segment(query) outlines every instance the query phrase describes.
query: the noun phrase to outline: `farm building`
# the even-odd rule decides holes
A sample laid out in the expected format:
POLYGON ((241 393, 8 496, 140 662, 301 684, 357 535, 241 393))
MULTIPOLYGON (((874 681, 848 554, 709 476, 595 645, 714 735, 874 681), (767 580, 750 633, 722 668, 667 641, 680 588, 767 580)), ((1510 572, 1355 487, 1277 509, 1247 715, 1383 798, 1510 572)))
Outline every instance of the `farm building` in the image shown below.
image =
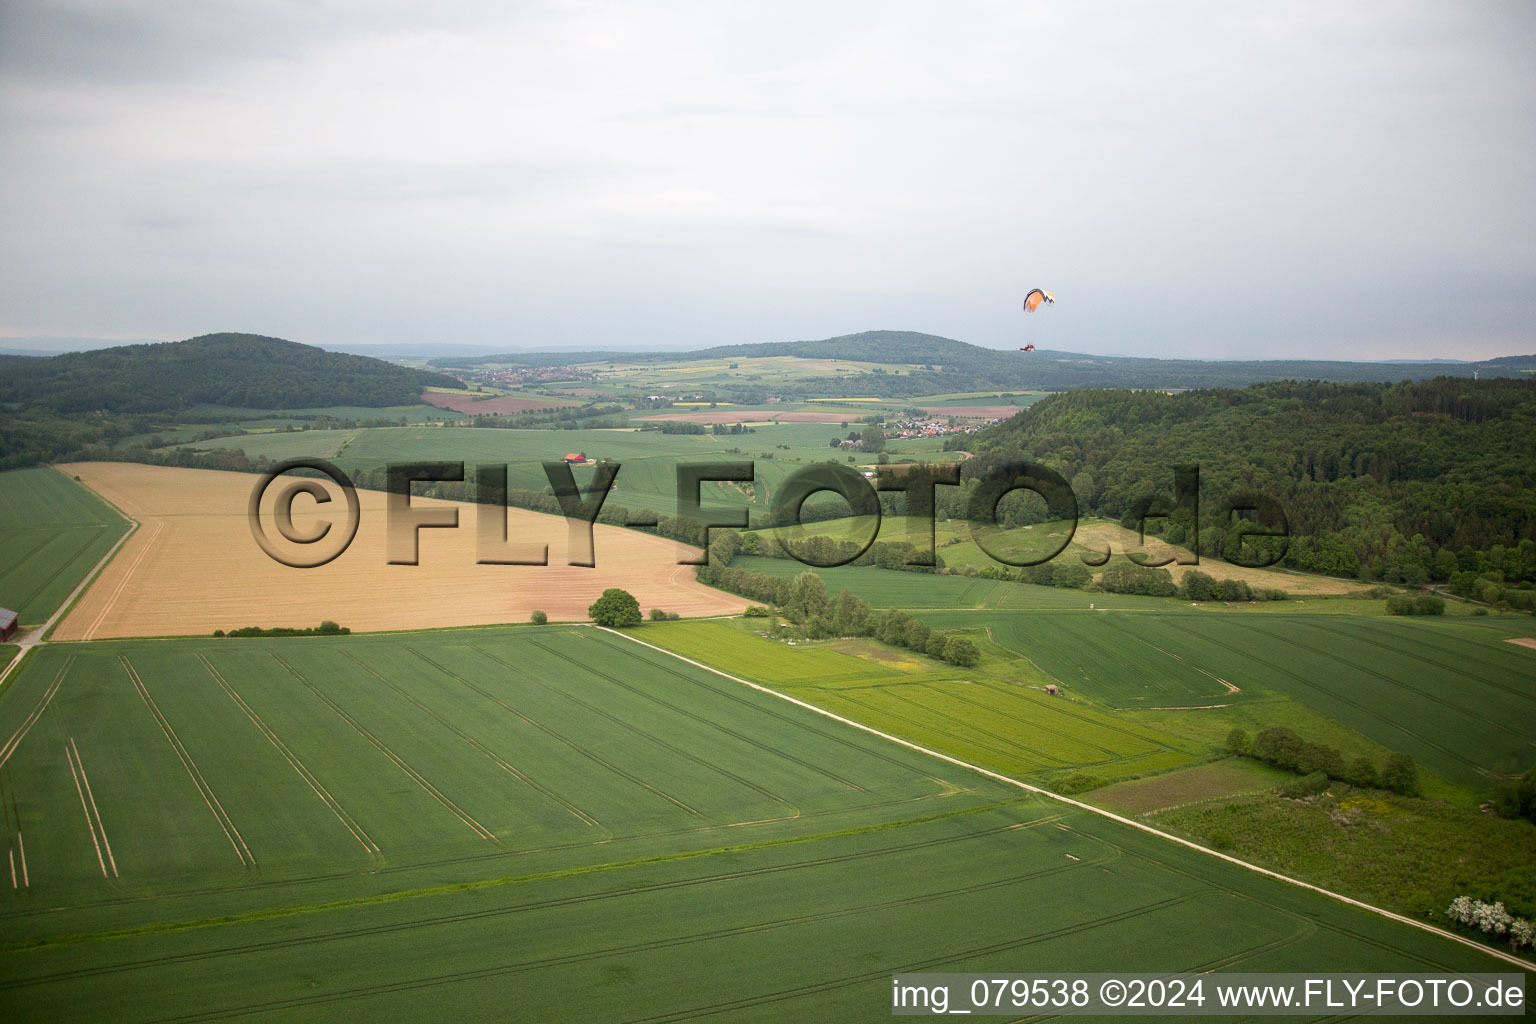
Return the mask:
POLYGON ((0 641, 9 640, 17 630, 18 620, 18 613, 8 609, 0 608, 0 641))
POLYGON ((563 456, 563 461, 568 464, 583 464, 588 461, 587 456, 583 453, 570 453, 563 456))

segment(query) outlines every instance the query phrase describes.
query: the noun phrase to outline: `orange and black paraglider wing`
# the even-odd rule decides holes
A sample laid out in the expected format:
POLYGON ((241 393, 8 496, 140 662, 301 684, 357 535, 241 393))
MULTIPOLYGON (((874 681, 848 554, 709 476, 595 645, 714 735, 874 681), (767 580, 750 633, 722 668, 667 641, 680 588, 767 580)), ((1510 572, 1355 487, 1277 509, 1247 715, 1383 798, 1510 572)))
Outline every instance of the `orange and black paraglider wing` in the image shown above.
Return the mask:
POLYGON ((1027 294, 1024 301, 1023 308, 1026 313, 1032 313, 1043 304, 1053 304, 1055 300, 1053 294, 1038 288, 1033 288, 1027 294))

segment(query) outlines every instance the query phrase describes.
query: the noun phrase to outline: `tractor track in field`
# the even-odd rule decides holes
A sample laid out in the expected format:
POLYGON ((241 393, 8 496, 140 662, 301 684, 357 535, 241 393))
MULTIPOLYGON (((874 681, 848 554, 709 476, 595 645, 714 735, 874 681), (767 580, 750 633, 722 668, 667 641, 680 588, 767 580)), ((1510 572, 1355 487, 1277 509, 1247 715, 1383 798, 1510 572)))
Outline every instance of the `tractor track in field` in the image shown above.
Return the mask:
POLYGON ((258 877, 260 872, 255 859, 237 828, 187 750, 136 670, 126 656, 119 655, 117 659, 143 702, 162 731, 189 776, 248 872, 258 877))
POLYGON ((414 655, 441 673, 496 704, 519 719, 577 753, 629 782, 646 790, 690 814, 699 817, 704 817, 697 809, 606 760, 552 728, 527 715, 489 691, 460 676, 418 651, 412 650, 414 655))
POLYGON ((398 768, 427 793, 432 798, 482 838, 492 842, 499 842, 492 831, 475 819, 443 793, 381 739, 363 726, 348 712, 274 652, 269 651, 270 656, 290 674, 301 683, 356 732, 382 753, 398 768))
POLYGON ((379 847, 361 826, 298 757, 248 704, 204 655, 199 653, 195 656, 216 682, 268 741, 288 763, 343 826, 375 860, 376 867, 382 866, 384 859, 379 847))
MULTIPOLYGON (((154 957, 0 981, 0 991, 147 967, 190 962, 376 935, 431 926, 456 924, 539 910, 547 910, 663 891, 676 890, 913 853, 1058 823, 1061 814, 1046 814, 1036 818, 886 846, 710 874, 617 887, 573 895, 551 897, 508 905, 328 931, 321 933, 230 945, 211 950, 154 957)), ((768 841, 757 848, 765 849, 848 838, 840 832, 768 841)), ((930 824, 934 819, 887 823, 855 834, 871 834, 930 824)), ((1072 865, 1063 864, 1010 877, 999 885, 1071 869, 1072 865)), ((284 917, 332 909, 332 903, 285 909, 284 917)), ((592 874, 635 866, 622 863, 615 865, 596 865, 572 874, 592 874)), ((537 882, 540 876, 492 881, 486 887, 537 882)), ((666 857, 672 862, 716 855, 714 850, 666 857)), ((964 815, 997 809, 995 804, 960 812, 964 815)), ((206 926, 207 922, 191 921, 178 931, 206 926)), ((82 937, 86 941, 109 941, 113 935, 82 937)), ((1078 863, 1093 865, 1107 860, 1102 857, 1078 863)), ((725 852, 735 855, 740 848, 730 847, 725 852)), ((418 894, 408 893, 391 898, 409 898, 418 894)), ((359 904, 383 902, 364 898, 359 904)), ((953 892, 968 891, 969 887, 961 887, 953 892)))
POLYGON ((741 742, 796 765, 812 773, 836 782, 857 792, 866 792, 863 787, 824 767, 795 756, 769 744, 757 740, 708 718, 627 683, 580 660, 553 649, 537 641, 533 641, 534 645, 585 671, 591 672, 606 680, 614 685, 676 714, 728 735, 741 742))
MULTIPOLYGON (((792 801, 732 771, 689 752, 604 710, 597 705, 574 696, 544 682, 532 674, 518 673, 521 677, 575 704, 589 712, 655 744, 681 758, 712 772, 719 774, 773 802, 782 805, 794 813, 777 818, 764 820, 789 820, 800 816, 801 811, 792 801)), ((584 664, 535 640, 533 646, 553 656, 616 685, 623 686, 616 678, 584 664)), ((516 671, 512 666, 472 644, 472 649, 512 671, 516 671)))
MULTIPOLYGON (((607 838, 612 838, 613 833, 597 819, 546 786, 533 779, 437 712, 409 694, 348 651, 341 651, 344 656, 405 700, 451 731, 470 747, 533 791, 554 803, 589 828, 596 828, 607 838)), ((413 654, 420 655, 414 648, 406 647, 413 654)))

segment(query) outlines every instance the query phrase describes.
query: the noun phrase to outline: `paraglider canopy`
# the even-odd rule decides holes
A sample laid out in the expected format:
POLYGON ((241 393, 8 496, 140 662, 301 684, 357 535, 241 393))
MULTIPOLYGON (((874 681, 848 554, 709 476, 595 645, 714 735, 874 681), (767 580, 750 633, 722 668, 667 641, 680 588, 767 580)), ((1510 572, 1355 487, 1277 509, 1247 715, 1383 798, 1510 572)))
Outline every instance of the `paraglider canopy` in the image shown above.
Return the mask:
POLYGON ((1023 305, 1024 312, 1032 313, 1043 304, 1054 304, 1055 300, 1054 294, 1035 287, 1026 295, 1023 305))
POLYGON ((1031 343, 1025 346, 1020 348, 1020 352, 1031 352, 1035 350, 1035 345, 1031 343))

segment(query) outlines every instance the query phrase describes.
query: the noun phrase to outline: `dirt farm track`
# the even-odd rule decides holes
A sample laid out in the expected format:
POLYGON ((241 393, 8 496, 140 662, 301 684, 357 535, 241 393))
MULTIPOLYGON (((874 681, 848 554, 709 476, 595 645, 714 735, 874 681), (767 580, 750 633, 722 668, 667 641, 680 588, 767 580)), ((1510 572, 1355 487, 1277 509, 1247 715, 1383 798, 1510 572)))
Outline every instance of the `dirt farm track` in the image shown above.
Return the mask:
MULTIPOLYGON (((525 622, 536 608, 555 620, 585 620, 587 607, 606 587, 619 586, 634 594, 645 614, 655 606, 689 616, 738 613, 748 602, 697 584, 691 567, 676 564, 681 552, 696 551, 669 540, 601 524, 594 528, 596 569, 567 566, 567 527, 563 518, 509 508, 508 540, 523 547, 549 546, 549 565, 477 565, 475 505, 414 497, 412 508, 458 508, 459 528, 421 530, 419 565, 389 565, 386 550, 385 495, 360 490, 361 518, 357 535, 345 553, 323 567, 296 570, 273 560, 260 550, 247 523, 246 506, 259 475, 117 463, 80 463, 61 466, 141 525, 52 634, 60 641, 136 636, 198 635, 245 626, 313 626, 329 618, 358 632, 525 622)), ((301 496, 294 504, 293 526, 302 533, 319 520, 313 500, 301 496)), ((266 529, 277 534, 268 515, 266 529)))

